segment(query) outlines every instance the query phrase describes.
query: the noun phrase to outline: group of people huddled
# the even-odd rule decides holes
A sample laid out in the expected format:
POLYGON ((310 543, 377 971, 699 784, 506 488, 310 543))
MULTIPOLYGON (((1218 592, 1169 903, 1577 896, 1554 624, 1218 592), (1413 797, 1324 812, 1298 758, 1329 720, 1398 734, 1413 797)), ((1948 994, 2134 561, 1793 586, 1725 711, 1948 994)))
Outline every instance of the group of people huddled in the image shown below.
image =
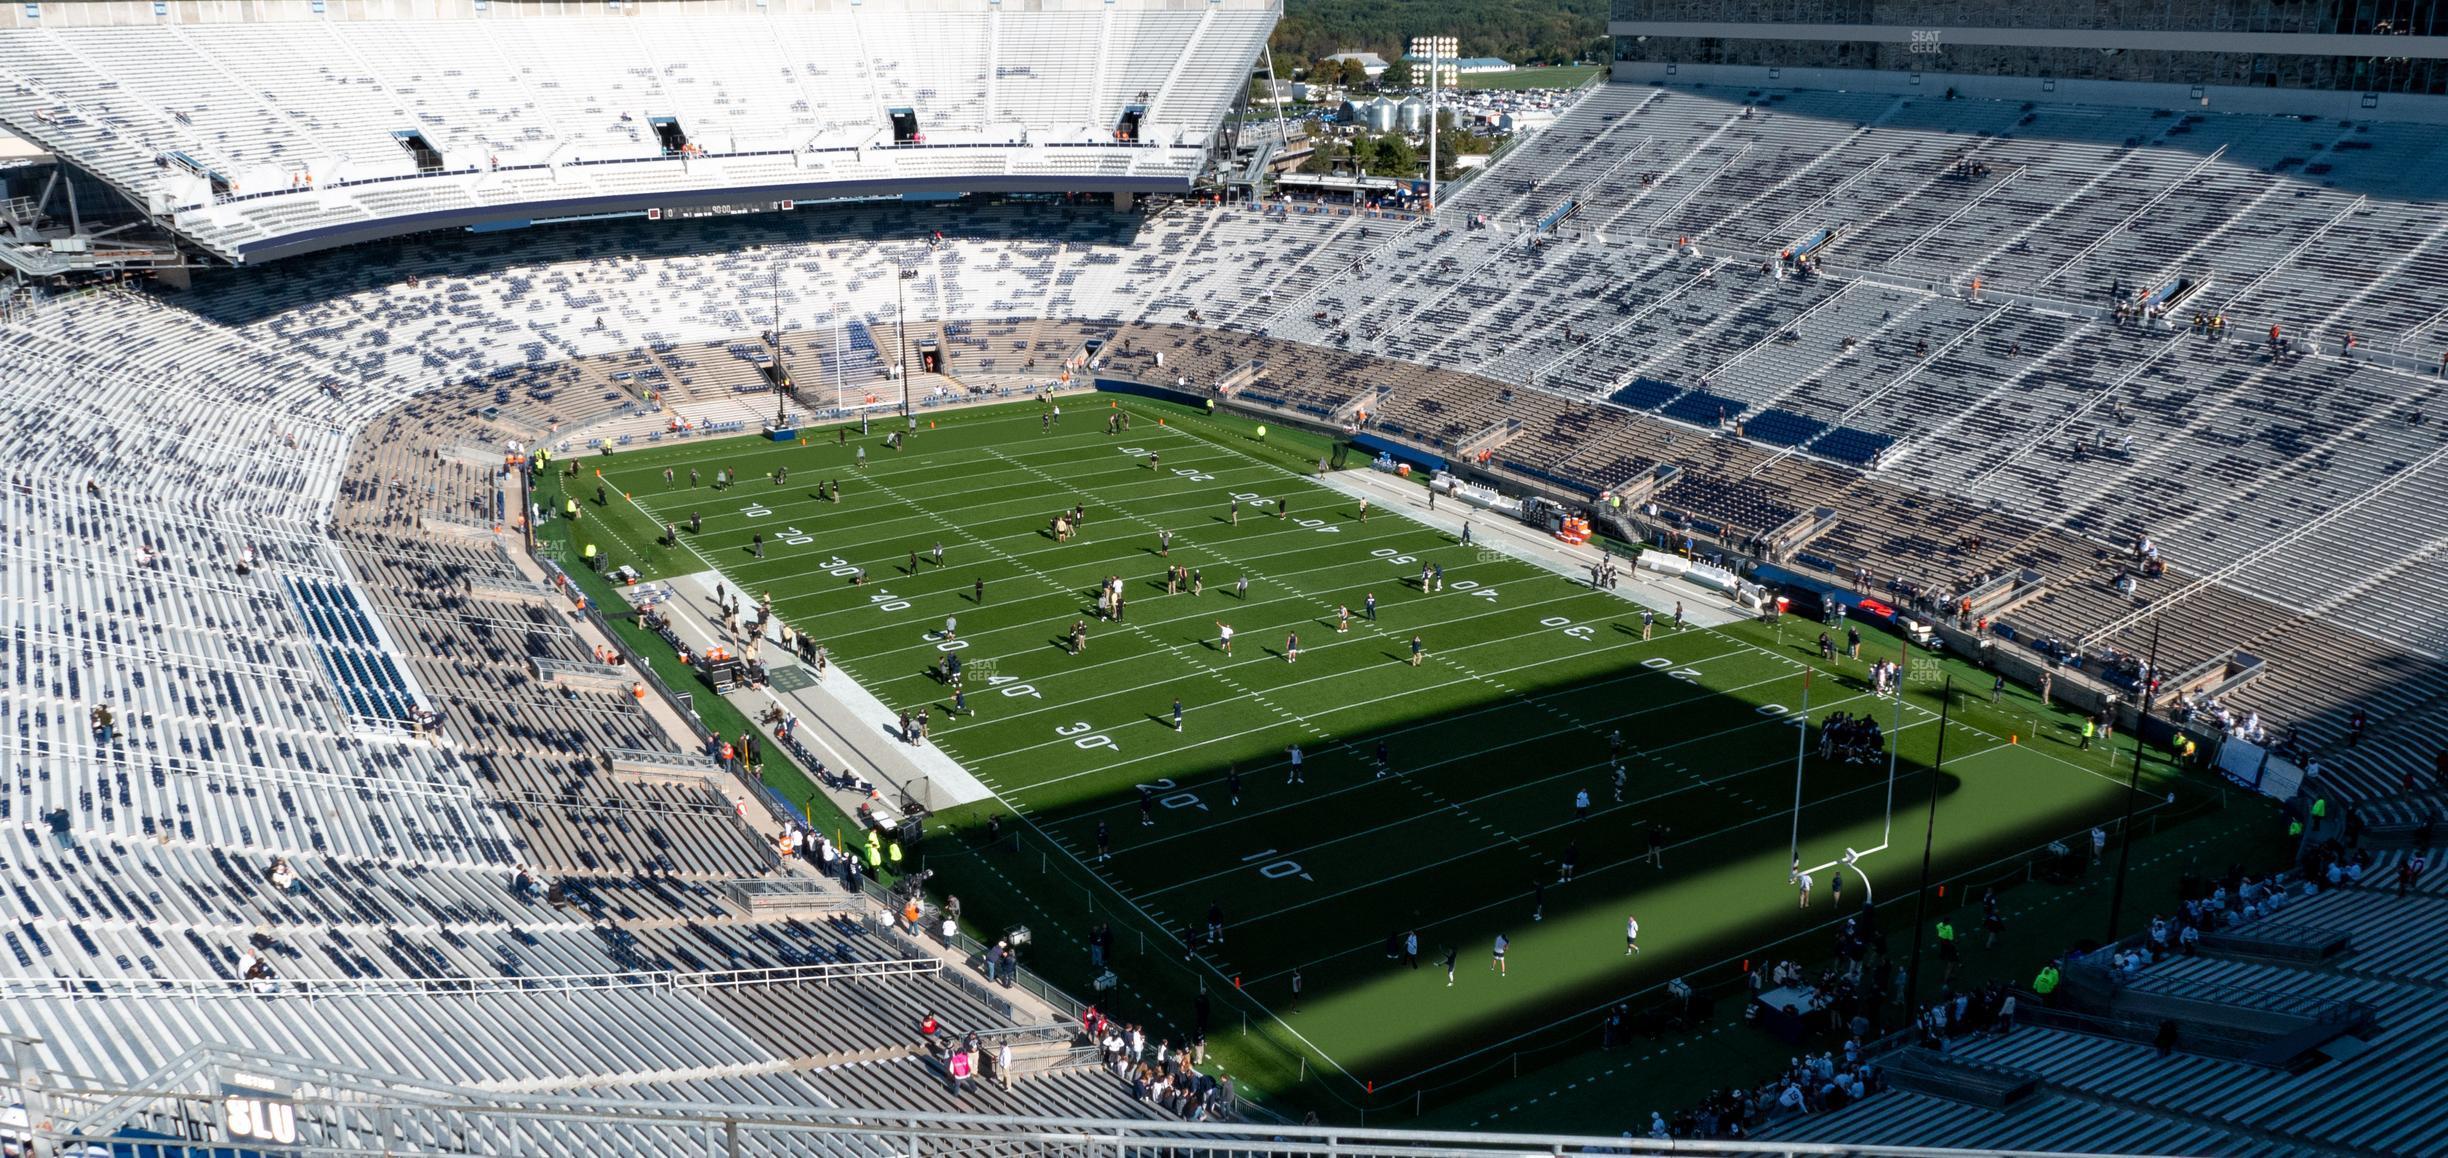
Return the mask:
POLYGON ((1987 985, 1954 993, 1925 1008, 1916 1020, 1919 1042, 1924 1047, 1943 1052, 1954 1041, 1974 1035, 2002 1035, 2012 1031, 2018 997, 2002 982, 1993 981, 1987 985))
POLYGON ((2253 877, 2236 866, 2204 895, 2184 901, 2174 912, 2152 916, 2141 938, 2102 950, 2106 967, 2117 977, 2131 977, 2171 957, 2196 955, 2200 937, 2280 912, 2300 897, 2316 893, 2322 888, 2318 874, 2293 887, 2276 876, 2253 877))
POLYGON ((2366 883, 2379 887, 2390 887, 2401 898, 2420 883, 2430 866, 2439 819, 2436 809, 2428 810, 2411 832, 2408 855, 2398 863, 2392 875, 2382 879, 2370 850, 2361 846, 2368 829, 2357 810, 2348 804, 2338 834, 2306 843, 2297 859, 2298 876, 2320 888, 2340 888, 2366 883))
POLYGON ((2194 727, 2211 727, 2252 743, 2266 743, 2271 739, 2258 711, 2249 709, 2239 712, 2224 704, 2217 696, 2191 689, 2180 696, 2171 712, 2172 719, 2179 725, 2194 727))
POLYGON ((1007 1041, 991 1054, 984 1049, 981 1035, 973 1030, 963 1035, 957 1043, 950 1040, 946 1028, 935 1014, 929 1013, 920 1022, 919 1031, 921 1043, 927 1054, 943 1066, 948 1085, 954 1093, 960 1092, 966 1084, 986 1075, 985 1070, 991 1065, 993 1078, 1005 1089, 1011 1089, 1013 1074, 1012 1051, 1007 1041))
POLYGON ((1818 748, 1820 758, 1841 760, 1850 764, 1873 762, 1883 758, 1886 752, 1883 731, 1876 721, 1866 714, 1856 716, 1838 710, 1821 722, 1818 748))
POLYGON ((1081 1031, 1097 1045, 1101 1062, 1115 1075, 1130 1084, 1134 1098, 1183 1120, 1206 1121, 1225 1117, 1235 1101, 1231 1081, 1199 1073, 1195 1067, 1205 1062, 1205 1039, 1201 1037, 1177 1050, 1168 1039, 1151 1043, 1141 1026, 1118 1023, 1091 1007, 1081 1015, 1081 1031))
POLYGON ((888 870, 899 872, 905 856, 899 839, 876 825, 866 805, 859 809, 865 835, 865 845, 837 844, 820 831, 793 822, 777 838, 777 852, 787 858, 794 858, 816 869, 821 875, 839 882, 845 890, 855 893, 863 891, 863 882, 888 870))
POLYGON ((1751 1088, 1716 1089, 1698 1104, 1671 1117, 1652 1110, 1645 1136, 1650 1140, 1697 1139, 1743 1140, 1750 1138, 1755 1130, 1779 1118, 1824 1112, 1840 1108, 1885 1088, 1880 1070, 1866 1059, 1860 1038, 1847 1040, 1841 1056, 1831 1051, 1792 1057, 1784 1071, 1751 1088))

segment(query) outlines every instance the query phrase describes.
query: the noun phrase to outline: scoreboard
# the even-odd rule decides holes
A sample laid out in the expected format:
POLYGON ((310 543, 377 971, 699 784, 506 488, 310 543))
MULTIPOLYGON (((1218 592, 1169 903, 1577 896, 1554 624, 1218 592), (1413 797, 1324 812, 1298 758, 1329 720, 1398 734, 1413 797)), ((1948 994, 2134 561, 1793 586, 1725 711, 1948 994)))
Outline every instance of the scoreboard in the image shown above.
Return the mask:
POLYGON ((686 220, 703 218, 744 215, 791 210, 795 208, 795 200, 786 199, 777 201, 648 208, 645 213, 649 220, 686 220))

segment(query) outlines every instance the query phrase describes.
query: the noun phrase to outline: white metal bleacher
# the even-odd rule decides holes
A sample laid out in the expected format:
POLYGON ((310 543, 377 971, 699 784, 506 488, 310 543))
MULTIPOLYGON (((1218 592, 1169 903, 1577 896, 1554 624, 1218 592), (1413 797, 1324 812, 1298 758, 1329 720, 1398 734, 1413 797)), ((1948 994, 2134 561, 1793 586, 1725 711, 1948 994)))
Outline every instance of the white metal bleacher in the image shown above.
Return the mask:
POLYGON ((672 194, 707 200, 730 188, 816 192, 839 181, 956 190, 982 178, 1052 191, 1185 190, 1277 16, 1277 0, 1224 0, 1191 8, 1150 0, 1122 4, 1053 0, 1024 7, 858 7, 692 13, 477 13, 459 17, 324 19, 75 24, 0 28, 0 124, 96 172, 227 259, 336 244, 389 218, 455 214, 459 223, 506 216, 537 200, 632 208, 672 194), (653 126, 671 117, 690 140, 688 163, 670 162, 653 126), (1136 145, 1114 150, 1114 124, 1130 105, 1147 110, 1136 145), (893 149, 888 113, 911 109, 923 144, 893 149), (424 172, 400 134, 421 133, 442 161, 424 172))

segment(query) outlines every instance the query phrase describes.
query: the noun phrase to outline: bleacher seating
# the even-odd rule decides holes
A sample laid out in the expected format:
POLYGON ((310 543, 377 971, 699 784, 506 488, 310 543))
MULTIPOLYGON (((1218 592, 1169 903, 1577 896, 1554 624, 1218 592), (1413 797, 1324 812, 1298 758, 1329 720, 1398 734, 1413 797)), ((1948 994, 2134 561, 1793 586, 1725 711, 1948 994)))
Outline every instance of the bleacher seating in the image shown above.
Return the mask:
POLYGON ((2401 926, 2409 905, 2439 908, 2436 896, 2402 900, 2375 889, 2336 889, 2287 909, 2286 922, 2359 920, 2351 914, 2368 909, 2373 958, 2351 953, 2335 972, 2318 962, 2278 964, 2208 955, 2175 958, 2144 972, 2134 986, 2193 985, 2201 992, 2231 992, 2240 1018, 2293 1004, 2355 1003, 2378 1011, 2373 1027, 2274 1070, 2209 1035, 2194 1044, 2181 1032, 2171 1053, 2150 1043, 2042 1023, 2021 1025, 2006 1033, 1958 1038, 1945 1054, 1951 1060, 2016 1068, 2040 1076, 2040 1095, 2000 1111, 1905 1090, 1879 1094, 1838 1112, 1789 1122, 1769 1135, 1776 1140, 1844 1145, 1892 1143, 1921 1130, 1945 1129, 1951 1144, 2004 1147, 2037 1144, 2089 1152, 2165 1152, 2167 1146, 2227 1151, 2248 1140, 2262 1153, 2421 1153, 2448 1127, 2448 1114, 2402 1079, 2409 1066, 2421 1067, 2448 1042, 2448 1021, 2436 999, 2438 970, 2426 961, 2415 976, 2398 975, 2402 963, 2430 957, 2436 931, 2401 926))
POLYGON ((341 244, 391 218, 518 219, 531 201, 637 208, 739 188, 817 198, 831 185, 891 182, 957 189, 965 180, 1038 176, 1046 190, 1186 191, 1278 14, 1267 0, 1189 6, 1071 2, 939 10, 852 6, 804 11, 525 13, 502 19, 424 13, 412 18, 219 20, 190 14, 184 22, 35 24, 0 30, 0 126, 78 158, 136 201, 168 210, 183 235, 232 261, 341 244), (1144 108, 1136 141, 1116 142, 1113 130, 1126 105, 1144 108), (891 111, 908 109, 923 140, 895 144, 891 111), (419 134, 439 166, 424 166, 403 135, 419 134), (688 141, 675 152, 658 133, 668 120, 688 141))
POLYGON ((331 680, 340 688, 347 710, 357 719, 405 727, 413 722, 418 706, 416 695, 351 588, 323 581, 288 579, 284 583, 331 680))
MULTIPOLYGON (((1366 399, 1369 433, 1445 454, 1495 428, 1510 434, 1485 465, 1501 482, 1587 497, 1674 465, 1654 523, 1726 550, 1822 507, 1838 515, 1797 562, 1927 606, 1999 569, 2040 571, 2050 590, 2012 613, 2020 633, 2136 650, 2156 626, 2172 671, 2249 646, 2269 664, 2232 702, 2301 725, 2342 797, 2387 797, 2432 759, 2448 709, 2441 425, 2438 204, 2394 151, 2439 146, 2410 126, 1821 93, 1720 93, 1608 86, 1457 191, 1439 219, 1338 207, 859 204, 785 215, 413 238, 200 278, 193 291, 98 290, 46 301, 0 330, 0 396, 13 458, 0 516, 9 882, 27 919, 1 934, 0 980, 81 985, 224 981, 258 930, 285 977, 340 982, 596 977, 884 958, 853 931, 742 913, 710 886, 768 866, 727 803, 699 788, 614 780, 599 752, 684 750, 630 695, 546 686, 529 661, 595 659, 563 610, 473 597, 471 585, 533 583, 511 557, 470 541, 507 517, 497 450, 597 431, 616 441, 738 429, 770 408, 755 366, 777 276, 799 408, 848 414, 882 391, 901 323, 939 341, 972 397, 1049 384, 1094 341, 1098 373, 1206 388, 1258 366, 1228 398, 1327 425, 1366 399), (2117 320, 2105 290, 2207 275, 2224 338, 2117 320), (578 882, 573 912, 510 896, 502 885, 520 865, 578 882), (2113 583, 2135 537, 2150 534, 2172 564, 2129 596, 2113 583), (1780 247, 1833 231, 1817 274, 1777 270, 1780 247), (2250 338, 2274 323, 2318 346, 2280 359, 2250 338), (262 880, 271 857, 289 857, 308 887, 283 895, 262 880), (1528 228, 1569 198, 1581 211, 1530 246, 1528 228), (399 734, 411 702, 438 713, 427 737, 399 734), (36 839, 33 818, 63 812, 71 841, 36 839), (107 742, 84 723, 97 702, 120 717, 107 742), (2339 741, 2357 707, 2375 727, 2351 749, 2339 741)), ((163 152, 181 151, 241 185, 189 225, 229 244, 449 207, 719 187, 763 163, 853 180, 904 169, 958 180, 1018 125, 1046 174, 1188 175, 1173 146, 1214 123, 1272 15, 1257 8, 1055 4, 1007 11, 571 18, 17 29, 1 34, 0 115, 133 191, 194 189, 163 152), (1147 158, 1099 140, 1141 92, 1169 143, 1147 158), (404 172, 395 119, 474 169, 426 179, 404 172), (867 152, 886 106, 925 112, 931 148, 867 152), (721 165, 661 157, 647 118, 677 116, 721 165)), ((0 1012, 0 1027, 45 1036, 63 1066, 135 1079, 187 1042, 210 1039, 502 1087, 852 1102, 936 1085, 894 1034, 919 1004, 984 1024, 1003 1014, 965 988, 877 979, 695 994, 611 984, 523 1001, 393 994, 308 1003, 286 1025, 251 1025, 216 1001, 25 999, 0 1012), (124 1036, 142 1043, 114 1056, 74 1044, 124 1036), (638 1042, 601 1026, 664 1026, 638 1042)), ((2002 1113, 1902 1093, 1826 1123, 1827 1138, 2028 1146, 2083 1128, 2101 1149, 2205 1149, 2248 1118, 2275 1153, 2387 1147, 2398 1139, 2222 1103, 2210 1122, 2146 1105, 2187 1091, 2107 1082, 2145 1068, 2132 1053, 2049 1028, 1981 1047, 2051 1086, 2002 1113)), ((2406 1007, 2443 980, 2428 951, 2445 920, 2436 885, 2401 903, 2367 886, 2297 906, 2290 917, 2355 935, 2319 984, 2406 1007)), ((2301 1097, 2372 1105, 2380 1066, 2437 1052, 2428 1015, 2389 1013, 2370 1064, 2339 1058, 2301 1097)), ((1025 1089, 1009 1107, 1071 1105, 1025 1089)))
MULTIPOLYGON (((1753 476, 1849 514, 1814 552, 1931 589, 2003 563, 2037 566, 2069 581, 2029 613, 2049 633, 2073 638, 2132 609, 2109 585, 2108 556, 2137 533, 2152 533, 2177 566, 2143 593, 2246 564, 2158 613, 2163 623, 2249 623, 2299 637, 2303 655, 2386 646, 2337 638, 2357 626, 2434 653, 2442 631, 2422 599, 2386 597, 2428 581, 2435 557, 2395 565, 2364 547, 2411 537, 2442 467, 2423 465, 2429 426, 2410 423, 2434 388, 2392 366, 2322 357, 2269 366, 2249 344, 2172 337, 2066 310, 1975 304, 1953 295, 1829 276, 1778 281, 1734 260, 1647 250, 1627 267, 1567 239, 1518 257, 1489 247, 1498 230, 1424 230, 1397 217, 1170 211, 1126 232, 1094 215, 978 210, 963 219, 957 242, 924 252, 926 316, 1018 331, 1031 318, 1207 323, 1108 357, 1113 366, 1153 377, 1152 350, 1167 354, 1165 377, 1213 378, 1256 353, 1236 328, 1323 344, 1277 358, 1255 393, 1331 413, 1367 387, 1426 380, 1420 367, 1381 358, 1366 329, 1382 321, 1377 346, 1511 383, 1509 400, 1478 384, 1403 391, 1372 422, 1434 448, 1514 413, 1545 432, 1550 392, 1619 396, 1631 411, 1666 405, 1650 382, 1704 391, 1690 418, 1768 424, 1741 443, 1605 416, 1586 432, 1556 430, 1508 453, 1526 467, 1630 476, 1623 463, 1676 462, 1727 477, 1753 476), (2292 579, 2300 559, 2348 560, 2369 582, 2307 606, 2292 579), (1899 508, 1851 472, 1866 467, 1909 488, 1961 493, 1971 502, 1899 508), (2266 553, 2247 550, 2325 507, 2351 501, 2363 507, 2266 553), (1780 422, 1829 427, 1790 447, 1780 422), (1989 543, 1980 559, 1950 549, 1974 532, 1989 543), (2283 482, 2284 497, 2243 499, 2265 478, 2283 482), (2078 436, 2112 445, 2078 459, 2065 449, 2078 436)), ((910 209, 880 206, 786 228, 716 221, 685 236, 626 235, 619 259, 599 239, 559 234, 462 240, 454 249, 494 263, 448 266, 413 246, 376 259, 371 282, 292 265, 303 284, 272 302, 207 307, 263 341, 295 341, 329 363, 383 369, 411 348, 433 367, 473 376, 556 352, 592 390, 669 393, 685 413, 731 416, 707 395, 735 393, 746 364, 715 382, 678 343, 735 343, 760 324, 732 303, 759 300, 767 267, 726 246, 783 241, 807 256, 785 280, 788 302, 826 304, 786 344, 806 395, 856 404, 883 378, 872 327, 892 318, 890 263, 861 259, 864 239, 920 232, 910 209)), ((1623 114, 1627 94, 1601 93, 1521 154, 1632 132, 1643 151, 1587 197, 1638 197, 1638 169, 1673 157, 1663 142, 1717 129, 1735 105, 1682 93, 1649 91, 1623 114)), ((2397 710, 2439 711, 2430 679, 2373 681, 2300 704, 2284 662, 2251 695, 2322 737, 2344 716, 2322 710, 2352 695, 2385 721, 2397 710)), ((1899 136, 1874 173, 1946 159, 1951 132, 1991 123, 1971 101, 1935 110, 1904 101, 1873 135, 1899 136)), ((1770 144, 1788 123, 1803 140, 1820 140, 1797 106, 1733 128, 1770 144)), ((2084 130, 2117 142, 2159 121, 2115 111, 2084 130)), ((1050 370, 1047 352, 970 347, 965 357, 1012 359, 1050 370)), ((1457 204, 1498 204, 1503 165, 1457 204)), ((1876 239, 1857 215, 1828 260, 1876 239)), ((2237 641, 2224 627, 2178 649, 2204 655, 2237 641)), ((2232 136, 2257 140, 2254 118, 2212 118, 2232 136)), ((1763 237, 1800 236, 1807 221, 1778 222, 1763 237)), ((2148 633, 2133 624, 2111 643, 2133 650, 2148 633)), ((2270 278, 2255 293, 2275 303, 2289 279, 2270 278)), ((2376 305, 2395 288, 2375 285, 2358 301, 2376 305)), ((2017 170, 2016 186, 2038 189, 2041 173, 2017 170)), ((521 370, 542 391, 555 370, 521 370)), ((2397 760, 2429 756, 2382 741, 2397 760)))
MULTIPOLYGON (((0 755, 12 924, 0 937, 0 1032, 43 1039, 43 1064, 132 1086, 196 1043, 494 1088, 633 1091, 797 1106, 873 1098, 908 1105, 892 1082, 934 1083, 904 1065, 852 1083, 808 1076, 850 1060, 907 1059, 916 1010, 942 1010, 965 1030, 1012 1025, 1013 1010, 942 974, 768 982, 756 971, 901 961, 913 948, 856 922, 757 917, 711 885, 768 869, 770 843, 745 830, 730 803, 705 790, 615 781, 596 754, 605 748, 679 750, 631 696, 545 685, 527 661, 592 659, 565 615, 535 603, 475 598, 474 585, 531 586, 502 552, 433 527, 436 518, 485 526, 504 518, 500 469, 476 464, 503 442, 636 412, 632 394, 584 387, 594 363, 462 376, 406 358, 441 394, 406 401, 329 369, 335 311, 235 327, 149 297, 112 292, 71 297, 0 335, 1 392, 18 450, 4 503, 2 634, 8 649, 0 755), (559 903, 509 887, 520 870, 565 885, 559 903), (411 703, 440 713, 422 740, 402 729, 411 703), (249 953, 271 966, 275 981, 243 983, 249 953), (100 704, 116 715, 106 738, 86 718, 100 704)), ((1147 1113, 1118 1082, 1074 1077, 1022 1087, 1011 1106, 1117 1117, 1147 1113)), ((473 292, 446 288, 442 302, 473 312, 473 292)), ((635 346, 605 364, 644 365, 635 346)))

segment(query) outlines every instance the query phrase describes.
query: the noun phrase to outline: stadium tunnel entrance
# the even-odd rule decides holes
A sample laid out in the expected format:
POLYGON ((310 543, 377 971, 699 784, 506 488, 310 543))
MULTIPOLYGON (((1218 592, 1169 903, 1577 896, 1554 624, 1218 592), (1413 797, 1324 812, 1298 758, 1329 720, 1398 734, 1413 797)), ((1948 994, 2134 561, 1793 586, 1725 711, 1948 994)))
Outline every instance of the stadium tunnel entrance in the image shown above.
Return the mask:
POLYGON ((689 150, 688 137, 675 117, 667 116, 649 117, 649 123, 665 155, 679 155, 689 150))

